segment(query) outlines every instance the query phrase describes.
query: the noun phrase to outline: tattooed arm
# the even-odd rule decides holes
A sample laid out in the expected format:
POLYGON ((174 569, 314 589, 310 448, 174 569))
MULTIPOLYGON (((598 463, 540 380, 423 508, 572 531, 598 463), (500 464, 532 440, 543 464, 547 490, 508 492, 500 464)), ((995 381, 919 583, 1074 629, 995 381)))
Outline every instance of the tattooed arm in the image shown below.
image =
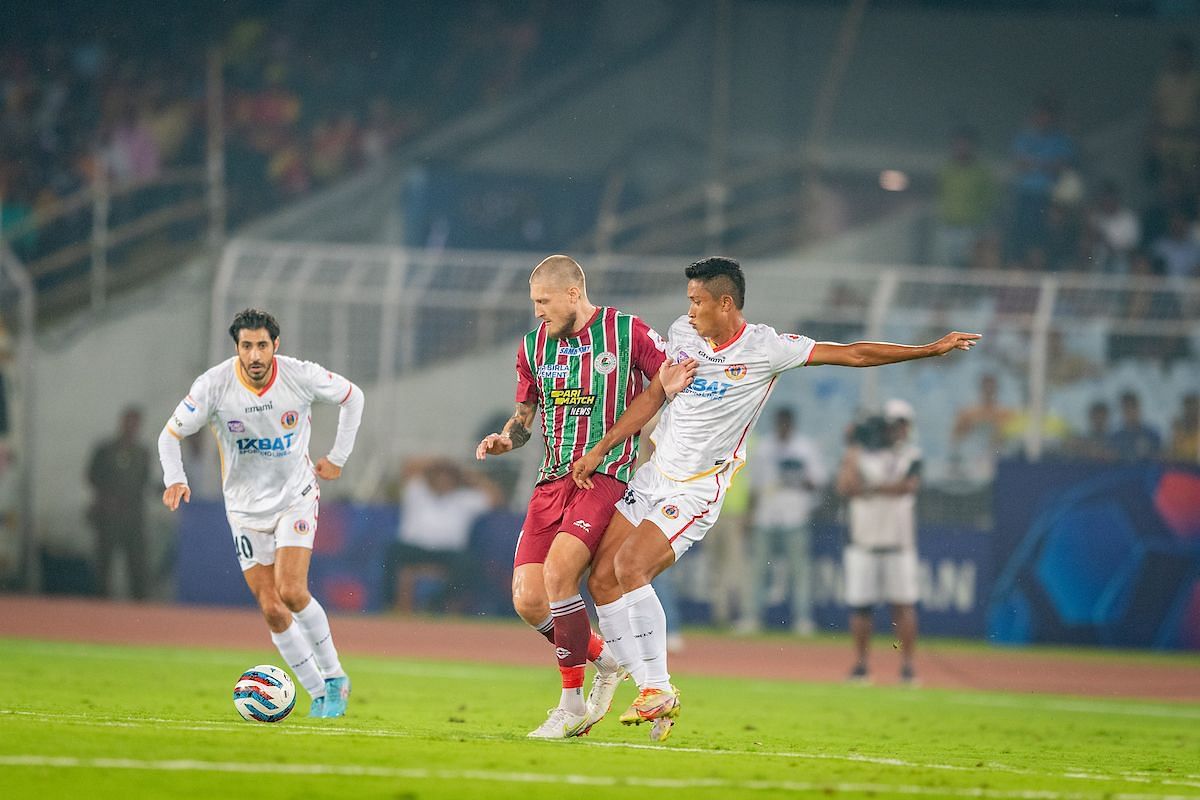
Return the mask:
POLYGON ((527 443, 531 436, 531 430, 537 407, 537 403, 517 403, 514 414, 506 423, 501 433, 493 433, 486 436, 478 445, 476 451, 476 459, 483 460, 489 455, 499 455, 520 447, 527 443))

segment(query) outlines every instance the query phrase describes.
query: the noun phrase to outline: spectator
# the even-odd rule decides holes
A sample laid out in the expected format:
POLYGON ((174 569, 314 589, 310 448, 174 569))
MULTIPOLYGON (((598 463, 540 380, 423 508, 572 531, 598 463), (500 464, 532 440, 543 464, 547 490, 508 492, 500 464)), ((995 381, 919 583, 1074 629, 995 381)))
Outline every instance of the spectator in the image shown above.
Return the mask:
POLYGON ((1139 396, 1133 391, 1124 391, 1119 398, 1122 418, 1121 425, 1111 436, 1110 447, 1120 460, 1127 461, 1135 461, 1155 458, 1161 453, 1161 438, 1158 432, 1142 421, 1139 396))
POLYGON ((1174 279, 1190 279, 1200 276, 1200 243, 1195 236, 1192 227, 1192 222, 1182 209, 1178 208, 1169 211, 1167 232, 1151 244, 1151 255, 1162 263, 1166 277, 1174 279))
POLYGON ((401 480, 403 484, 401 519, 397 541, 392 547, 389 558, 395 575, 395 607, 408 614, 416 608, 417 583, 424 578, 443 582, 440 605, 447 603, 454 607, 466 598, 464 594, 471 580, 472 562, 468 547, 472 526, 482 512, 500 505, 499 491, 490 483, 466 472, 450 461, 439 458, 416 458, 405 464, 401 480))
POLYGON ((970 483, 981 485, 990 484, 994 476, 996 462, 1004 445, 1006 427, 1014 413, 1013 409, 1003 406, 998 400, 998 385, 996 376, 989 374, 982 377, 979 384, 979 399, 976 404, 962 409, 957 415, 952 432, 951 459, 960 475, 970 483))
POLYGON ((1064 455, 1078 459, 1102 461, 1113 461, 1116 457, 1112 447, 1112 433, 1110 429, 1110 408, 1104 401, 1095 401, 1090 406, 1088 412, 1088 426, 1086 432, 1069 439, 1064 448, 1064 455))
MULTIPOLYGON (((1037 101, 1027 125, 1015 138, 1012 147, 1014 162, 1013 190, 1014 194, 1013 215, 1009 233, 1008 250, 1010 260, 1024 260, 1028 250, 1044 246, 1046 231, 1046 213, 1058 189, 1062 189, 1062 182, 1072 180, 1070 170, 1076 160, 1076 148, 1072 139, 1060 129, 1058 121, 1058 104, 1050 98, 1044 97, 1037 101)), ((1059 200, 1064 201, 1070 197, 1060 195, 1059 200)))
POLYGON ((916 494, 920 484, 921 451, 908 440, 914 415, 911 404, 895 398, 886 402, 881 426, 871 426, 848 446, 837 477, 838 492, 849 499, 849 538, 844 551, 845 600, 851 611, 850 623, 856 660, 849 677, 853 681, 869 680, 868 655, 874 610, 877 603, 890 603, 895 633, 901 644, 901 682, 912 683, 915 679, 913 660, 917 632, 916 603, 919 598, 915 508, 916 494), (877 438, 874 430, 881 429, 882 436, 877 438))
POLYGON ((1157 177, 1172 173, 1180 173, 1191 191, 1197 190, 1197 166, 1200 161, 1200 74, 1195 67, 1193 43, 1190 39, 1180 36, 1172 44, 1166 65, 1156 78, 1152 96, 1151 166, 1153 175, 1157 177))
POLYGON ((1173 422, 1170 455, 1171 459, 1182 462, 1195 463, 1200 462, 1200 394, 1191 391, 1182 398, 1180 412, 1173 422))
POLYGON ((1141 232, 1140 220, 1133 210, 1123 203, 1118 185, 1113 180, 1106 180, 1101 184, 1096 202, 1088 216, 1089 253, 1093 270, 1108 273, 1127 274, 1130 270, 1131 255, 1140 242, 1141 232))
POLYGON ((810 516, 819 499, 819 491, 829 481, 824 461, 816 443, 796 430, 794 412, 788 407, 776 412, 774 433, 755 443, 751 450, 749 511, 751 538, 751 585, 755 587, 752 606, 744 611, 745 618, 741 627, 755 630, 761 625, 767 591, 773 584, 771 575, 782 559, 784 584, 791 599, 791 625, 795 633, 807 636, 816 631, 812 608, 810 516))
POLYGON ((976 151, 978 135, 974 128, 962 127, 952 137, 950 157, 941 169, 938 178, 937 203, 937 216, 933 246, 933 262, 935 266, 966 267, 969 263, 974 246, 991 221, 997 202, 997 185, 992 171, 979 158, 976 151))
POLYGON ((96 576, 100 595, 112 597, 110 570, 115 552, 123 550, 128 567, 130 590, 134 599, 141 600, 149 596, 148 549, 144 531, 145 499, 149 486, 149 449, 139 441, 142 416, 140 409, 131 406, 122 413, 116 438, 100 442, 93 451, 87 471, 87 478, 94 492, 87 516, 95 531, 97 540, 96 561, 96 576))

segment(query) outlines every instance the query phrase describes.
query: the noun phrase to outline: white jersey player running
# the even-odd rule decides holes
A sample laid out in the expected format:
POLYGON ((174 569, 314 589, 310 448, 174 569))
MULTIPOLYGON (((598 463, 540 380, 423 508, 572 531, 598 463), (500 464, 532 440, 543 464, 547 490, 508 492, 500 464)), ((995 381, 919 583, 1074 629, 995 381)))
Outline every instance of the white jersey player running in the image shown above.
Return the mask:
POLYGON ((199 376, 160 434, 158 443, 166 487, 162 501, 172 512, 191 497, 182 461, 180 441, 207 426, 215 434, 221 458, 223 494, 234 546, 246 581, 264 614, 275 645, 312 698, 310 717, 344 716, 351 684, 341 666, 324 609, 309 592, 307 581, 318 517, 319 479, 336 480, 351 452, 365 403, 361 390, 345 378, 315 364, 276 354, 280 327, 270 314, 251 308, 238 313, 229 329, 238 354, 199 376), (310 407, 314 401, 340 405, 337 435, 331 452, 313 465, 307 453, 311 429, 310 407))
MULTIPOLYGON (((638 697, 620 719, 628 725, 653 720, 651 738, 664 739, 679 711, 678 691, 671 685, 667 664, 665 614, 650 582, 704 536, 716 520, 729 485, 746 458, 746 442, 781 372, 805 365, 875 366, 969 350, 981 336, 976 334, 952 332, 933 344, 918 346, 871 342, 849 344, 817 343, 805 336, 778 333, 768 326, 746 322, 742 312, 746 283, 739 264, 733 259, 714 257, 687 266, 689 311, 669 329, 667 356, 677 362, 696 361, 696 373, 690 385, 672 398, 654 435, 655 452, 648 464, 637 471, 608 528, 595 559, 588 586, 596 604, 602 632, 623 664, 640 662, 646 668, 638 697)), ((581 488, 589 486, 591 474, 607 450, 644 425, 658 411, 650 394, 635 399, 605 437, 573 466, 572 475, 581 488)))

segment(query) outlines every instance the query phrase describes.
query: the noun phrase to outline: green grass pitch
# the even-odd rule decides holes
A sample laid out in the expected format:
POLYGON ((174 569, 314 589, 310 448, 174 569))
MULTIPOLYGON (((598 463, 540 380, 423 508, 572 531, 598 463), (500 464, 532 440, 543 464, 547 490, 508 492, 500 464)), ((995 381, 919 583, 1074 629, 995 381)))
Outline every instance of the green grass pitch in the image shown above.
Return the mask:
POLYGON ((262 652, 123 647, 0 640, 0 796, 7 798, 361 798, 624 798, 919 797, 1062 799, 1200 797, 1200 707, 1193 705, 988 693, 674 676, 683 693, 683 712, 673 737, 663 745, 651 745, 646 726, 625 729, 614 717, 634 696, 631 683, 622 687, 612 714, 586 738, 555 743, 525 740, 559 693, 552 664, 543 669, 366 658, 345 659, 354 681, 350 716, 339 720, 309 720, 303 694, 292 717, 276 726, 243 722, 230 702, 233 683, 244 668, 270 660, 262 652))

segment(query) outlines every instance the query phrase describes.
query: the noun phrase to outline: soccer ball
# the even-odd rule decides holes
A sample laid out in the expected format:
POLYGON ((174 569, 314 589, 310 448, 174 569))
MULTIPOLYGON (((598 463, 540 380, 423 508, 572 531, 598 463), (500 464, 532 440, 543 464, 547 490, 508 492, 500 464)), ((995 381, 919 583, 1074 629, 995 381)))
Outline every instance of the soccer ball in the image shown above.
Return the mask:
POLYGON ((246 720, 271 723, 282 721, 291 713, 295 705, 296 695, 294 684, 289 676, 283 669, 270 665, 259 665, 246 670, 239 678, 234 688, 233 697, 234 704, 239 714, 246 720))

